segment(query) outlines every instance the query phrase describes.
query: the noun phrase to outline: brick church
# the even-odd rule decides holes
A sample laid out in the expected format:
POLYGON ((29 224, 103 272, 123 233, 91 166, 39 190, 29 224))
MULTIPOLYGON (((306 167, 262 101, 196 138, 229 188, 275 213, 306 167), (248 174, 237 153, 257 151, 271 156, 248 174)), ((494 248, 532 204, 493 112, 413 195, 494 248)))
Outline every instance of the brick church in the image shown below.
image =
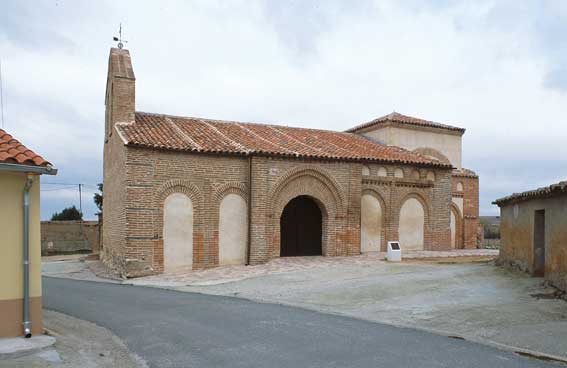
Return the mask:
POLYGON ((478 223, 478 178, 475 173, 461 167, 461 145, 464 129, 393 113, 342 132, 275 125, 214 120, 135 111, 135 78, 128 50, 112 48, 110 52, 107 78, 104 159, 103 262, 127 278, 179 270, 199 269, 228 264, 260 264, 276 257, 321 255, 326 256, 347 256, 376 251, 385 251, 388 241, 399 240, 403 250, 446 250, 454 248, 475 248, 478 223))

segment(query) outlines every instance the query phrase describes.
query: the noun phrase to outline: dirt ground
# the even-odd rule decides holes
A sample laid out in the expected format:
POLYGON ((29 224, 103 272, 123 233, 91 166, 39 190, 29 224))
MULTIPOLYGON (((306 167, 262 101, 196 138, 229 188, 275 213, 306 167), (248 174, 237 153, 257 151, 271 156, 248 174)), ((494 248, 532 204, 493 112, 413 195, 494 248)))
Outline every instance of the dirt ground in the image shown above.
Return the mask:
MULTIPOLYGON (((567 302, 553 297, 556 290, 545 285, 542 279, 503 269, 493 264, 497 251, 476 250, 463 252, 418 253, 400 263, 385 262, 383 254, 371 254, 352 257, 302 257, 280 258, 259 266, 227 266, 204 270, 179 272, 122 281, 129 284, 167 288, 182 291, 239 297, 262 302, 278 303, 400 326, 416 328, 536 355, 541 354, 567 361, 567 302)), ((69 261, 44 264, 45 272, 53 276, 86 279, 96 281, 109 281, 96 277, 89 267, 100 268, 98 263, 69 261)))
POLYGON ((106 329, 91 323, 49 310, 44 310, 44 326, 48 334, 56 337, 56 343, 51 347, 29 354, 25 354, 0 361, 0 368, 42 368, 46 367, 61 368, 86 368, 103 367, 143 368, 148 367, 143 360, 131 353, 120 339, 106 329))
MULTIPOLYGON (((473 257, 466 259, 446 259, 410 260, 397 264, 380 261, 362 264, 346 261, 326 266, 279 273, 223 283, 195 283, 184 286, 161 285, 178 290, 240 297, 258 301, 287 304, 329 313, 333 313, 400 326, 423 329, 450 336, 460 337, 509 349, 547 355, 567 361, 567 301, 542 296, 553 295, 555 289, 545 286, 542 279, 496 267, 493 262, 484 257, 473 257)), ((154 278, 148 285, 160 286, 154 278)), ((143 280, 137 280, 136 284, 144 284, 143 280)))

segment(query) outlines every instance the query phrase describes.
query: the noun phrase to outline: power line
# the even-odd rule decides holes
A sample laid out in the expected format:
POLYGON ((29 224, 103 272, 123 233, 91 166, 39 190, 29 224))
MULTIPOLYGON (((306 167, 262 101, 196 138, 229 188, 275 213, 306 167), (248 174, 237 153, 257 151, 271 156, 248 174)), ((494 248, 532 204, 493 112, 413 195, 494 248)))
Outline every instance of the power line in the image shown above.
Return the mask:
POLYGON ((55 182, 43 182, 40 184, 45 185, 53 185, 72 186, 76 186, 80 185, 84 187, 94 187, 98 188, 98 184, 93 184, 77 183, 73 183, 55 182))

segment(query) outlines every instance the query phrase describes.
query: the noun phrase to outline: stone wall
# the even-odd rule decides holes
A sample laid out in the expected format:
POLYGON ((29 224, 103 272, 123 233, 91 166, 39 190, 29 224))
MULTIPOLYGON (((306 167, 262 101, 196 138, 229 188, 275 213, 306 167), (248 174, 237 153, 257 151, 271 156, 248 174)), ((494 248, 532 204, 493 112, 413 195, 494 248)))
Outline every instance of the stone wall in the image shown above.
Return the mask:
POLYGON ((501 223, 500 227, 501 237, 499 263, 517 268, 530 273, 534 273, 534 219, 536 210, 545 210, 545 278, 560 289, 567 291, 567 195, 544 199, 534 199, 517 202, 511 202, 501 206, 501 223))
POLYGON ((41 251, 42 255, 66 254, 77 253, 99 253, 100 249, 100 226, 98 221, 41 221, 41 251))

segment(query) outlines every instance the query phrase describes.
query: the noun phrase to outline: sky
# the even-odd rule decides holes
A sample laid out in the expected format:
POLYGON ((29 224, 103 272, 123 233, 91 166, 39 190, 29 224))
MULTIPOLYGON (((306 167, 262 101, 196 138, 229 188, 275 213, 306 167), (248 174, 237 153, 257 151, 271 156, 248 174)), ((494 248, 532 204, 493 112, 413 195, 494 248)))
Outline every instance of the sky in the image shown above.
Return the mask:
POLYGON ((467 128, 463 141, 463 166, 475 170, 480 176, 480 215, 496 215, 499 209, 490 203, 496 198, 567 179, 567 0, 485 0, 463 1, 434 0, 326 1, 291 0, 201 1, 41 1, 3 0, 0 15, 0 51, 4 98, 4 129, 59 168, 59 175, 42 177, 42 220, 69 205, 79 206, 78 184, 82 183, 82 207, 86 218, 92 219, 97 211, 92 199, 97 183, 102 182, 102 157, 104 134, 104 99, 108 53, 121 22, 132 58, 136 81, 136 109, 140 111, 340 130, 395 112, 467 128))

